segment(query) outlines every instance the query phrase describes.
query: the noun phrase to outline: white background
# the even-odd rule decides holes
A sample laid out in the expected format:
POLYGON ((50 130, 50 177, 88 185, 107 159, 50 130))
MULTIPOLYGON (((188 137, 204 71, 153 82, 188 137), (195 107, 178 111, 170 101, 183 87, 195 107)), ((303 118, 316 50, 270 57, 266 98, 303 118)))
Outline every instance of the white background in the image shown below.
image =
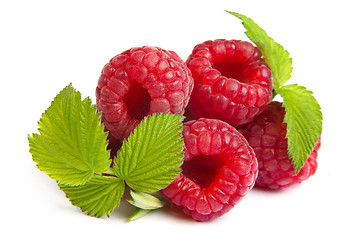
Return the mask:
POLYGON ((0 1, 0 77, 1 131, 0 216, 2 220, 0 234, 0 239, 117 239, 146 237, 152 239, 226 239, 327 239, 359 239, 359 171, 360 167, 359 146, 359 50, 359 19, 357 1, 249 1, 132 1, 0 1), (100 72, 104 64, 117 54, 131 47, 149 45, 175 51, 185 60, 195 45, 206 40, 221 38, 247 40, 240 20, 224 12, 225 9, 245 14, 253 19, 290 52, 294 69, 290 83, 298 83, 313 91, 323 110, 324 119, 323 123, 322 146, 319 153, 317 173, 301 185, 279 192, 269 192, 253 189, 231 212, 212 222, 199 223, 166 209, 156 211, 141 219, 131 222, 127 220, 133 209, 125 202, 107 218, 94 218, 82 213, 67 200, 54 181, 37 169, 28 151, 27 135, 37 131, 37 122, 56 94, 70 83, 85 96, 89 96, 95 102, 95 89, 100 72))

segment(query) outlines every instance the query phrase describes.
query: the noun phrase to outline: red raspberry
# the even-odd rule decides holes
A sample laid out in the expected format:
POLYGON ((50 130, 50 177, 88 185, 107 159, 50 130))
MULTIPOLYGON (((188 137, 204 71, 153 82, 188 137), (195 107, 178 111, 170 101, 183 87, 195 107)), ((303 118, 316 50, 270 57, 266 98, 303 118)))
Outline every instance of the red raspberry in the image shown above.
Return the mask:
POLYGON ((167 197, 169 201, 180 207, 183 211, 197 221, 206 221, 220 216, 227 212, 244 197, 253 186, 257 175, 258 167, 257 161, 254 152, 245 139, 235 128, 220 120, 200 118, 200 119, 191 121, 184 123, 183 134, 185 145, 185 149, 184 162, 182 166, 182 171, 179 175, 169 186, 162 190, 163 195, 167 197))
POLYGON ((285 114, 285 110, 281 102, 271 102, 263 111, 261 114, 255 117, 253 121, 245 125, 240 126, 238 129, 247 139, 250 145, 254 149, 259 165, 259 173, 255 186, 272 189, 278 189, 290 186, 301 182, 307 179, 317 171, 317 152, 320 147, 320 137, 314 149, 301 169, 298 174, 295 174, 291 159, 289 159, 287 148, 286 129, 287 125, 283 121, 285 114))
POLYGON ((177 114, 183 114, 184 110, 188 103, 193 87, 193 81, 191 73, 185 64, 175 52, 171 51, 167 51, 157 47, 151 47, 146 46, 129 49, 112 58, 104 67, 100 76, 96 90, 97 106, 98 110, 102 112, 102 120, 106 128, 110 133, 110 138, 122 140, 129 136, 130 132, 135 128, 144 117, 156 112, 169 112, 177 114))
POLYGON ((192 73, 194 78, 194 90, 189 105, 189 112, 197 117, 202 117, 220 119, 234 126, 240 125, 250 121, 250 119, 260 113, 264 107, 271 101, 272 93, 272 76, 271 71, 262 58, 260 51, 249 42, 237 40, 227 40, 220 39, 213 41, 207 41, 197 45, 193 50, 186 62, 192 73))

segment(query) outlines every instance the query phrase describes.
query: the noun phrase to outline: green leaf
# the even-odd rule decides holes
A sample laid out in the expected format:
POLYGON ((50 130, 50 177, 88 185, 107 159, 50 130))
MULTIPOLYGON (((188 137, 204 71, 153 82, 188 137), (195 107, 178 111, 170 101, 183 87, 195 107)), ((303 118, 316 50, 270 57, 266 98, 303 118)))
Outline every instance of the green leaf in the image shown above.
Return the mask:
POLYGON ((38 123, 39 127, 39 134, 28 135, 28 139, 33 161, 37 162, 37 167, 42 171, 46 172, 51 178, 64 184, 75 185, 80 185, 84 184, 90 180, 94 173, 100 173, 106 171, 110 164, 109 153, 106 149, 107 145, 107 134, 100 122, 100 114, 96 114, 96 107, 92 105, 89 97, 82 100, 79 92, 74 90, 71 84, 66 87, 57 95, 49 108, 43 113, 41 118, 38 123))
POLYGON ((123 180, 115 177, 109 177, 98 175, 94 175, 89 182, 83 185, 79 186, 72 186, 61 184, 59 184, 60 189, 64 191, 67 197, 73 205, 80 207, 80 209, 88 214, 96 217, 100 217, 106 214, 109 218, 109 215, 113 210, 119 206, 121 198, 124 193, 125 185, 123 180))
POLYGON ((182 124, 183 116, 169 113, 156 113, 151 116, 144 117, 144 119, 129 137, 128 139, 124 141, 122 147, 114 161, 114 169, 115 175, 125 180, 128 186, 139 192, 152 192, 157 191, 169 185, 180 172, 180 167, 183 161, 183 154, 184 143, 182 137, 182 124))
POLYGON ((298 173, 305 162, 308 156, 313 150, 318 139, 322 131, 322 115, 320 106, 314 97, 312 92, 303 87, 296 84, 293 84, 284 86, 279 89, 279 93, 284 100, 283 106, 285 107, 286 112, 284 120, 287 124, 288 151, 293 163, 296 173, 298 173))
POLYGON ((136 208, 133 214, 129 219, 131 221, 136 220, 146 215, 150 212, 150 210, 146 210, 138 208, 136 208))
POLYGON ((235 12, 225 11, 231 14, 242 20, 243 25, 247 31, 245 33, 253 43, 254 42, 261 52, 265 61, 271 69, 273 75, 274 85, 275 90, 282 86, 290 79, 292 70, 292 60, 289 56, 289 52, 283 48, 280 44, 276 43, 272 38, 268 36, 266 32, 260 27, 250 18, 246 17, 246 16, 235 12))
POLYGON ((147 210, 151 210, 158 209, 164 206, 166 204, 158 198, 150 194, 142 192, 136 192, 130 191, 130 194, 132 198, 132 200, 128 200, 128 202, 137 207, 141 209, 147 210))
POLYGON ((295 84, 285 85, 291 76, 292 70, 292 60, 289 56, 289 52, 282 46, 274 41, 267 33, 252 20, 244 15, 234 12, 226 11, 241 20, 246 30, 246 34, 252 42, 254 42, 261 52, 265 61, 269 66, 272 72, 273 78, 273 86, 276 92, 282 96, 286 113, 284 119, 287 125, 288 151, 293 163, 296 173, 300 171, 308 156, 314 148, 322 131, 322 115, 320 106, 311 92, 304 87, 295 84))

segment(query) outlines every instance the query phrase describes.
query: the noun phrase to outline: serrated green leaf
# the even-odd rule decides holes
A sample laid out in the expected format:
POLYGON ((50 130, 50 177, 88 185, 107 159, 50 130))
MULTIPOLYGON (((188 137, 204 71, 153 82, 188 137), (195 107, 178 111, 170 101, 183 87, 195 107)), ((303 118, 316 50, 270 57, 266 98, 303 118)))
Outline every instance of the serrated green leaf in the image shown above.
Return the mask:
POLYGON ((289 52, 267 35, 267 33, 252 20, 244 15, 234 12, 226 11, 241 20, 244 26, 247 31, 245 32, 249 39, 255 43, 261 52, 265 61, 269 66, 272 72, 273 78, 273 86, 276 92, 280 94, 284 100, 284 105, 286 112, 284 120, 287 124, 288 152, 293 161, 295 172, 299 172, 301 168, 317 142, 322 130, 322 115, 320 107, 318 103, 310 91, 305 88, 295 84, 289 85, 284 84, 290 79, 292 71, 292 60, 289 56, 289 52))
POLYGON ((32 134, 28 139, 33 161, 37 162, 37 167, 42 171, 46 172, 51 178, 64 184, 75 185, 80 185, 84 184, 90 180, 94 173, 100 173, 106 170, 110 166, 109 153, 106 149, 107 145, 107 135, 100 121, 100 115, 96 113, 96 107, 92 105, 89 97, 82 100, 79 92, 74 90, 71 84, 66 87, 57 95, 49 108, 43 113, 41 118, 38 123, 39 127, 39 134, 32 134))
POLYGON ((141 209, 148 210, 152 210, 160 208, 164 206, 165 205, 163 201, 162 201, 156 197, 150 194, 142 192, 136 192, 130 191, 130 194, 132 198, 132 200, 128 200, 129 203, 141 209))
POLYGON ((181 165, 183 161, 183 154, 184 143, 182 137, 182 124, 183 116, 169 113, 156 113, 151 116, 144 117, 144 119, 129 137, 128 139, 124 141, 122 147, 114 161, 114 171, 116 176, 123 178, 130 187, 136 191, 141 192, 152 192, 157 191, 167 186, 179 174, 181 165))
POLYGON ((113 210, 119 206, 121 198, 124 194, 125 184, 123 180, 115 177, 109 177, 98 175, 94 175, 89 182, 83 185, 79 186, 72 186, 61 184, 59 184, 60 189, 64 191, 67 197, 73 205, 80 207, 80 209, 88 214, 96 217, 100 217, 106 214, 109 218, 109 215, 113 210))
POLYGON ((225 11, 233 15, 241 20, 246 30, 246 34, 253 43, 258 47, 262 54, 265 62, 267 63, 271 70, 273 75, 274 87, 277 91, 277 89, 282 86, 290 79, 292 70, 292 60, 289 56, 289 52, 283 48, 280 44, 276 43, 272 38, 268 36, 264 29, 258 26, 252 19, 245 16, 235 12, 225 11))
POLYGON ((322 132, 322 115, 320 106, 314 97, 312 92, 303 87, 296 84, 293 84, 284 86, 279 89, 279 93, 284 100, 283 106, 285 107, 286 112, 284 120, 287 124, 288 151, 293 163, 296 173, 300 171, 301 168, 307 159, 308 155, 312 152, 322 132))

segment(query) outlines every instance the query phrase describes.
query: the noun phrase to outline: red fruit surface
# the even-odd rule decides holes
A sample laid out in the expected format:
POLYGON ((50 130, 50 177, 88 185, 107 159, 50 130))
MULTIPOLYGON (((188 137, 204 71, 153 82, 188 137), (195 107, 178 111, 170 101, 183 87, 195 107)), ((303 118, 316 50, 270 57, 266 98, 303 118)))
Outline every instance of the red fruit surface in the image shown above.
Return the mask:
POLYGON ((254 152, 245 139, 235 128, 220 120, 210 119, 199 119, 184 123, 183 134, 185 145, 185 149, 184 162, 182 166, 182 171, 179 175, 169 186, 162 190, 162 194, 167 197, 169 201, 181 208, 187 214, 197 221, 207 221, 220 216, 227 212, 245 196, 254 185, 258 170, 258 164, 254 152))
POLYGON ((296 175, 292 163, 292 159, 289 158, 287 150, 288 146, 286 135, 286 130, 287 124, 283 122, 285 114, 285 110, 281 102, 271 102, 263 111, 259 116, 255 117, 253 121, 245 125, 240 126, 238 129, 247 139, 250 145, 254 149, 259 165, 259 173, 256 182, 256 187, 259 187, 271 189, 279 189, 291 186, 302 182, 307 179, 315 173, 317 169, 317 157, 321 142, 320 137, 314 149, 308 157, 305 163, 299 172, 296 175))
POLYGON ((188 111, 195 119, 201 117, 219 119, 225 121, 234 126, 249 122, 253 117, 260 113, 265 106, 271 101, 272 95, 272 76, 271 71, 262 58, 260 51, 249 42, 237 40, 229 40, 219 39, 217 40, 204 42, 195 46, 186 63, 193 75, 194 81, 194 89, 189 104, 188 111))
POLYGON ((193 87, 193 79, 190 71, 174 51, 167 51, 157 47, 153 47, 143 46, 129 49, 114 57, 103 67, 96 90, 96 101, 98 110, 102 112, 102 120, 107 130, 109 131, 111 140, 122 140, 129 136, 130 132, 137 126, 144 117, 156 112, 161 112, 179 114, 183 114, 189 100, 193 87))

